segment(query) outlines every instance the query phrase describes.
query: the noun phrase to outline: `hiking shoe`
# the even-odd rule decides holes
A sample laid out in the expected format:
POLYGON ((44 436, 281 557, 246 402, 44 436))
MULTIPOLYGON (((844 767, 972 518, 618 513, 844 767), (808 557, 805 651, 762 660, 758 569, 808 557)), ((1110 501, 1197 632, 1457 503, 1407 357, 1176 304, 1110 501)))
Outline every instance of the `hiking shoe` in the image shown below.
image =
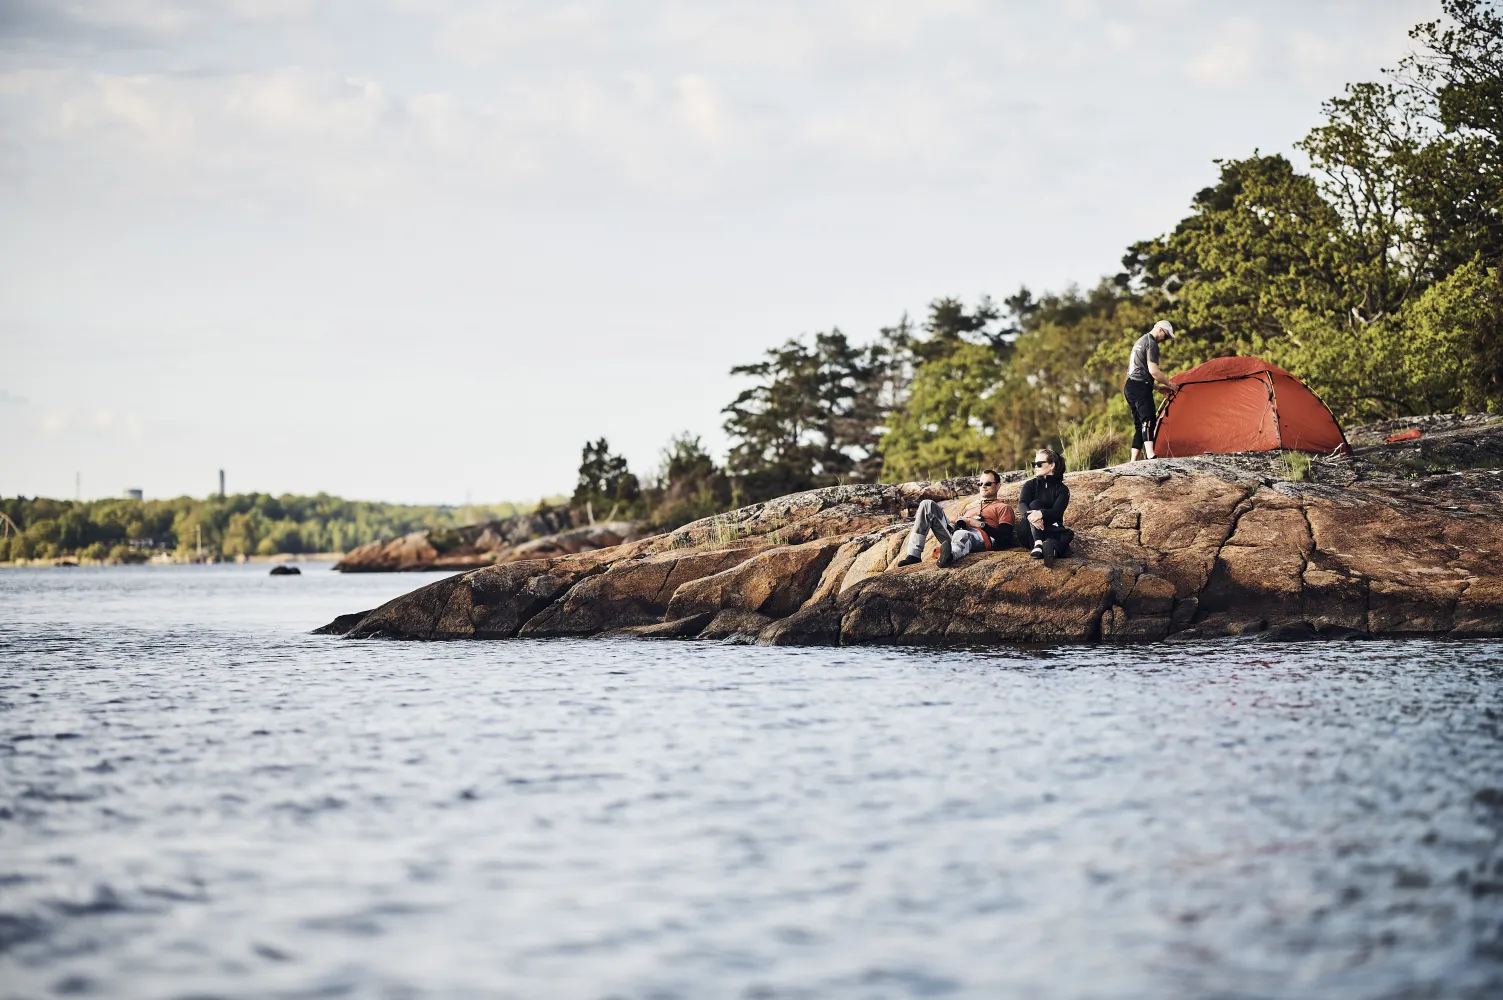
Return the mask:
POLYGON ((899 567, 913 565, 921 562, 920 558, 912 555, 905 555, 896 565, 899 567))
POLYGON ((942 540, 939 545, 938 565, 942 568, 948 568, 953 562, 953 550, 950 540, 942 540))
POLYGON ((1034 545, 1030 553, 1031 558, 1040 559, 1044 558, 1043 542, 1038 540, 1034 545))
POLYGON ((1057 552, 1057 547, 1055 542, 1051 539, 1045 539, 1040 543, 1042 550, 1041 556, 1046 568, 1052 568, 1057 552))

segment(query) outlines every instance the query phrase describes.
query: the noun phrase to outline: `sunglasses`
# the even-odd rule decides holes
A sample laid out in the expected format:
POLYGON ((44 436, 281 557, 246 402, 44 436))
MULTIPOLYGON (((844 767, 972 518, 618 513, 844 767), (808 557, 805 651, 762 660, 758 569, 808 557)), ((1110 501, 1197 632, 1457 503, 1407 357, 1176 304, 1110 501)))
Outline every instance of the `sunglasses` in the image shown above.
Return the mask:
POLYGON ((1044 465, 1051 464, 1047 459, 1043 461, 1035 461, 1031 464, 1035 469, 1044 465))
POLYGON ((997 486, 999 481, 993 480, 989 481, 985 480, 981 480, 980 484, 983 488, 997 486))

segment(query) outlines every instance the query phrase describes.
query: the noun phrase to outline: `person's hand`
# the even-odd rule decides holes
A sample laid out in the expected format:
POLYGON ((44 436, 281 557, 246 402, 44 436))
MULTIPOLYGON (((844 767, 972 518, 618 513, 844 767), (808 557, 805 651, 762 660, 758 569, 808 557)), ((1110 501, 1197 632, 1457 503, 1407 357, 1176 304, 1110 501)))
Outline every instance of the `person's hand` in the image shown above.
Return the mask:
POLYGON ((1028 515, 1029 522, 1036 527, 1042 529, 1044 525, 1043 513, 1039 511, 1030 511, 1028 515))

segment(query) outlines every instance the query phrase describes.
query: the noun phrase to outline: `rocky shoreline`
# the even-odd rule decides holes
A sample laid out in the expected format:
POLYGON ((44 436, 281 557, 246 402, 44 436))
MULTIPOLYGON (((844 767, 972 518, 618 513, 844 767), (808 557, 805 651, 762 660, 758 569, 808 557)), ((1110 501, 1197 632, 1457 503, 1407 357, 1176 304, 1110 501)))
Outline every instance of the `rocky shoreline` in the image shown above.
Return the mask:
POLYGON ((392 539, 383 539, 358 546, 338 561, 333 568, 340 572, 401 572, 478 569, 504 562, 543 558, 615 546, 640 539, 647 533, 644 525, 626 520, 575 525, 566 508, 550 508, 527 514, 482 522, 444 531, 422 530, 392 539))
MULTIPOLYGON (((1065 522, 1078 533, 1072 554, 1048 568, 1018 549, 973 554, 942 570, 930 562, 896 568, 916 503, 932 498, 953 512, 976 490, 975 479, 825 488, 750 506, 664 534, 587 551, 509 561, 445 578, 367 612, 345 615, 317 631, 355 638, 474 639, 559 636, 630 636, 790 644, 909 644, 980 645, 996 642, 1137 642, 1252 634, 1283 639, 1418 635, 1503 637, 1503 419, 1475 416, 1418 418, 1351 431, 1354 455, 1313 459, 1308 470, 1291 472, 1276 455, 1207 456, 1144 462, 1068 475, 1073 499, 1065 522), (1389 444, 1383 440, 1407 428, 1421 430, 1420 438, 1389 444)), ((1004 476, 1003 498, 1014 503, 1023 473, 1004 476)))

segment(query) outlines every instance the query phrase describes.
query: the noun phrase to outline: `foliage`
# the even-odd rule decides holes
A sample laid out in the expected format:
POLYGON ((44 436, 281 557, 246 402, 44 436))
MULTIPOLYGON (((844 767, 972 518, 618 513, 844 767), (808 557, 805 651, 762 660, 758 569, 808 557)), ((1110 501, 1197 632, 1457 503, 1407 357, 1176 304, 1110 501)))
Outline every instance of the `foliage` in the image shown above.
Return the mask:
POLYGON ((650 521, 659 530, 670 530, 689 522, 727 509, 731 502, 731 485, 728 477, 704 449, 699 437, 686 432, 672 437, 662 453, 662 465, 658 480, 648 492, 652 510, 650 521))
POLYGON ((1035 300, 1024 289, 1010 300, 1018 309, 1018 336, 999 401, 998 434, 992 457, 1001 467, 1016 468, 1032 457, 1036 449, 1047 444, 1062 449, 1069 443, 1064 428, 1084 422, 1129 428, 1132 422, 1121 393, 1125 359, 1132 344, 1156 318, 1152 310, 1135 297, 1125 294, 1119 284, 1104 281, 1085 295, 1076 289, 1035 300))
POLYGON ((588 442, 583 446, 576 488, 570 500, 571 507, 588 511, 601 520, 639 516, 643 508, 641 487, 638 478, 630 472, 625 457, 611 454, 607 439, 603 437, 594 442, 588 442))
POLYGON ((510 516, 518 511, 514 504, 477 507, 413 506, 345 500, 322 493, 314 496, 239 494, 201 499, 185 497, 144 501, 113 499, 80 502, 42 498, 0 500, 0 509, 22 530, 19 535, 0 528, 0 561, 74 556, 113 562, 143 562, 152 556, 197 558, 200 534, 206 559, 232 558, 238 555, 348 551, 360 544, 423 529, 443 529, 473 522, 480 518, 510 516))
POLYGON ((877 467, 884 394, 893 391, 892 345, 881 340, 864 348, 855 348, 838 329, 814 335, 812 344, 793 338, 780 347, 766 351, 762 361, 734 367, 730 373, 755 380, 726 407, 725 430, 733 441, 727 465, 742 501, 755 501, 846 481, 874 478, 877 467))
POLYGON ((996 407, 993 395, 1002 377, 1004 360, 1011 347, 1007 333, 993 326, 1002 314, 985 298, 974 311, 967 313, 958 299, 943 298, 932 302, 923 339, 911 339, 907 345, 916 362, 904 404, 891 416, 887 434, 881 439, 882 479, 892 481, 942 478, 977 472, 989 458, 996 429, 996 407))

